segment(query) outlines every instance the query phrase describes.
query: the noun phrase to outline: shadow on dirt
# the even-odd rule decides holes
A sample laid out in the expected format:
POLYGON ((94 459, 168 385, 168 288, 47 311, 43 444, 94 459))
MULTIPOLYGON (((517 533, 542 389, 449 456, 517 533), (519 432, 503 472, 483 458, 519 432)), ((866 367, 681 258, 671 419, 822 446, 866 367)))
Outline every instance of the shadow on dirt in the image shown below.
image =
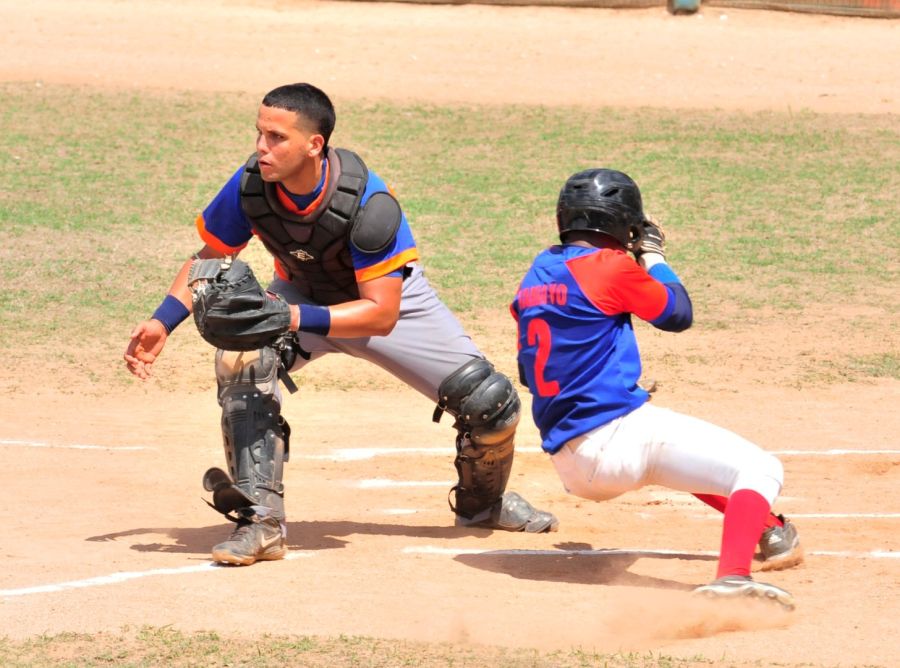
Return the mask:
POLYGON ((138 542, 131 545, 130 549, 141 552, 184 553, 189 554, 208 554, 211 547, 226 538, 231 530, 229 526, 218 525, 209 527, 195 528, 175 528, 169 527, 139 528, 93 536, 84 539, 90 542, 110 542, 138 536, 157 536, 169 538, 168 542, 138 542))
MULTIPOLYGON (((693 586, 669 580, 630 573, 627 569, 640 558, 698 560, 716 560, 713 556, 680 553, 662 554, 650 551, 607 549, 595 549, 584 543, 559 543, 551 550, 512 549, 455 554, 453 559, 467 566, 482 570, 506 574, 516 578, 569 583, 607 585, 611 584, 644 587, 688 590, 693 586)), ((353 544, 349 537, 356 535, 399 536, 415 538, 450 539, 487 535, 490 530, 452 526, 420 526, 397 524, 364 523, 349 521, 305 521, 288 523, 288 544, 290 549, 312 551, 344 548, 353 544)), ((141 528, 87 537, 89 542, 108 542, 144 536, 158 536, 167 539, 153 542, 134 542, 129 548, 139 552, 178 553, 208 555, 211 547, 228 537, 232 525, 226 524, 195 528, 141 528)))
POLYGON ((636 574, 627 570, 640 558, 695 560, 715 560, 715 557, 690 554, 661 554, 649 552, 599 549, 575 552, 562 550, 558 553, 547 551, 515 550, 489 551, 473 554, 462 554, 454 557, 455 561, 480 570, 506 574, 519 579, 523 579, 580 584, 629 586, 690 591, 696 586, 671 580, 636 574))
MULTIPOLYGON (((395 524, 364 523, 351 521, 302 521, 287 523, 287 542, 290 549, 299 550, 319 550, 343 548, 352 542, 343 538, 357 535, 400 536, 418 538, 449 539, 489 535, 488 529, 458 527, 451 524, 446 526, 430 526, 395 524)), ((228 522, 212 526, 193 528, 160 527, 152 528, 140 528, 92 536, 84 540, 91 542, 105 542, 141 536, 164 536, 170 540, 149 543, 137 542, 131 545, 131 549, 142 552, 187 553, 208 554, 211 547, 227 538, 234 525, 228 522)))

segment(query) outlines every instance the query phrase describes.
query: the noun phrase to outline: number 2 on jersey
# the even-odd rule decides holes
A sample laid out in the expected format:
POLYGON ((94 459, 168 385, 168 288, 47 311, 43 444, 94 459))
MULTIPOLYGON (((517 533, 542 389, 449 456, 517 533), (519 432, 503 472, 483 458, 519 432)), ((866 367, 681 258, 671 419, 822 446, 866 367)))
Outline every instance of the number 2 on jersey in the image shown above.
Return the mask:
POLYGON ((537 346, 534 365, 534 377, 538 396, 547 397, 558 395, 560 387, 557 381, 547 381, 544 376, 545 367, 551 351, 552 334, 549 324, 544 320, 537 317, 529 321, 527 331, 527 342, 529 346, 537 346))

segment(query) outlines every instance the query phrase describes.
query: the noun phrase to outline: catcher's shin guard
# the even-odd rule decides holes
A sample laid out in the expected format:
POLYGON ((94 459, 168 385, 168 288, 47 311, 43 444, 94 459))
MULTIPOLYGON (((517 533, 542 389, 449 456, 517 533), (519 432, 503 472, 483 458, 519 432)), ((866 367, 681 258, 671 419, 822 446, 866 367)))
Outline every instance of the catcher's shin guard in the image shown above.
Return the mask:
POLYGON ((290 427, 280 414, 280 404, 277 392, 278 353, 269 346, 256 351, 238 352, 218 350, 216 354, 216 373, 219 389, 219 402, 222 408, 222 429, 224 448, 230 477, 234 484, 224 485, 221 477, 210 470, 204 480, 204 486, 214 493, 213 507, 226 515, 241 508, 252 508, 259 514, 283 521, 285 517, 283 497, 283 464, 288 458, 290 427))
POLYGON ((450 491, 455 494, 455 503, 450 503, 451 509, 461 517, 471 519, 489 509, 502 497, 511 471, 514 453, 514 437, 520 414, 520 401, 515 389, 506 376, 495 371, 493 366, 484 359, 476 358, 461 367, 443 381, 439 389, 439 401, 434 417, 437 422, 445 410, 455 417, 454 427, 458 432, 456 442, 457 456, 454 463, 460 480, 450 491))

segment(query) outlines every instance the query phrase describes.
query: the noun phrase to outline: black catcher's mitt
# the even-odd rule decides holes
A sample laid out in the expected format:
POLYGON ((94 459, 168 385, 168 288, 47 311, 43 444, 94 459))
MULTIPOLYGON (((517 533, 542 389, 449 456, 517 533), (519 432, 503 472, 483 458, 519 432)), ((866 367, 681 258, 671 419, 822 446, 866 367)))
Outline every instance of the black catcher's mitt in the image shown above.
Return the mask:
POLYGON ((187 281, 193 295, 193 314, 196 325, 203 339, 218 348, 233 351, 250 351, 274 343, 289 330, 291 317, 289 306, 283 298, 262 288, 248 265, 238 259, 198 259, 192 263, 187 281))

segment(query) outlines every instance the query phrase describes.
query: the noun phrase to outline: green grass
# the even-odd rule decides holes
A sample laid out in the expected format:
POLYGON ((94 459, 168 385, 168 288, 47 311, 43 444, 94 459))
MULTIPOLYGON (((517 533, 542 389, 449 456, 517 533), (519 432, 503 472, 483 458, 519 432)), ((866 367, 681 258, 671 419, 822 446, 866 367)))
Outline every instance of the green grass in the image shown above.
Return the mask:
MULTIPOLYGON (((740 328, 762 317, 792 319, 811 309, 869 308, 863 328, 886 332, 884 350, 865 350, 866 355, 889 354, 891 323, 899 318, 895 290, 900 281, 900 125, 893 116, 738 113, 707 111, 408 106, 342 103, 333 144, 354 147, 394 188, 412 224, 430 279, 448 304, 478 338, 506 315, 506 306, 535 253, 555 241, 555 201, 561 184, 574 171, 600 165, 626 170, 641 185, 646 209, 661 219, 668 233, 670 262, 689 287, 698 317, 695 327, 740 328)), ((61 340, 77 342, 108 360, 119 360, 127 331, 154 310, 184 258, 200 246, 193 220, 253 148, 256 99, 244 94, 104 92, 79 87, 0 84, 0 263, 0 348, 12 361, 30 346, 45 347, 61 340)), ((821 378, 897 374, 896 365, 855 363, 849 357, 837 374, 811 372, 821 378)), ((259 273, 268 276, 271 262, 257 243, 244 255, 259 273)))
MULTIPOLYGON (((787 314, 810 303, 870 304, 896 316, 896 302, 871 287, 897 285, 900 274, 900 132, 894 117, 743 114, 712 112, 554 109, 525 107, 487 108, 344 104, 333 143, 354 147, 395 189, 413 225, 431 277, 452 309, 471 314, 503 310, 534 253, 555 239, 554 207, 560 185, 575 170, 604 164, 628 172, 641 184, 646 209, 662 219, 670 238, 669 259, 688 284, 698 308, 710 311, 727 304, 750 313, 764 304, 787 314)), ((0 256, 4 285, 23 287, 0 295, 0 348, 23 337, 44 342, 63 333, 89 336, 109 327, 119 331, 153 310, 183 258, 198 248, 193 219, 252 149, 256 100, 244 95, 108 93, 82 89, 15 84, 0 87, 0 256)))
POLYGON ((851 368, 856 370, 869 376, 900 379, 900 354, 894 352, 876 354, 852 357, 850 361, 851 368))
MULTIPOLYGON (((759 666, 754 662, 734 662, 722 659, 711 660, 703 657, 677 658, 653 652, 602 654, 575 649, 567 651, 547 651, 457 644, 398 641, 343 635, 335 638, 271 636, 265 635, 250 640, 225 637, 213 632, 185 633, 169 628, 151 628, 147 627, 114 634, 80 634, 68 633, 16 642, 0 638, 0 664, 7 668, 83 667, 112 666, 123 668, 161 666, 228 666, 250 668, 293 666, 307 668, 697 668, 705 667, 728 668, 759 666)), ((790 668, 796 664, 780 663, 781 668, 790 668)))

